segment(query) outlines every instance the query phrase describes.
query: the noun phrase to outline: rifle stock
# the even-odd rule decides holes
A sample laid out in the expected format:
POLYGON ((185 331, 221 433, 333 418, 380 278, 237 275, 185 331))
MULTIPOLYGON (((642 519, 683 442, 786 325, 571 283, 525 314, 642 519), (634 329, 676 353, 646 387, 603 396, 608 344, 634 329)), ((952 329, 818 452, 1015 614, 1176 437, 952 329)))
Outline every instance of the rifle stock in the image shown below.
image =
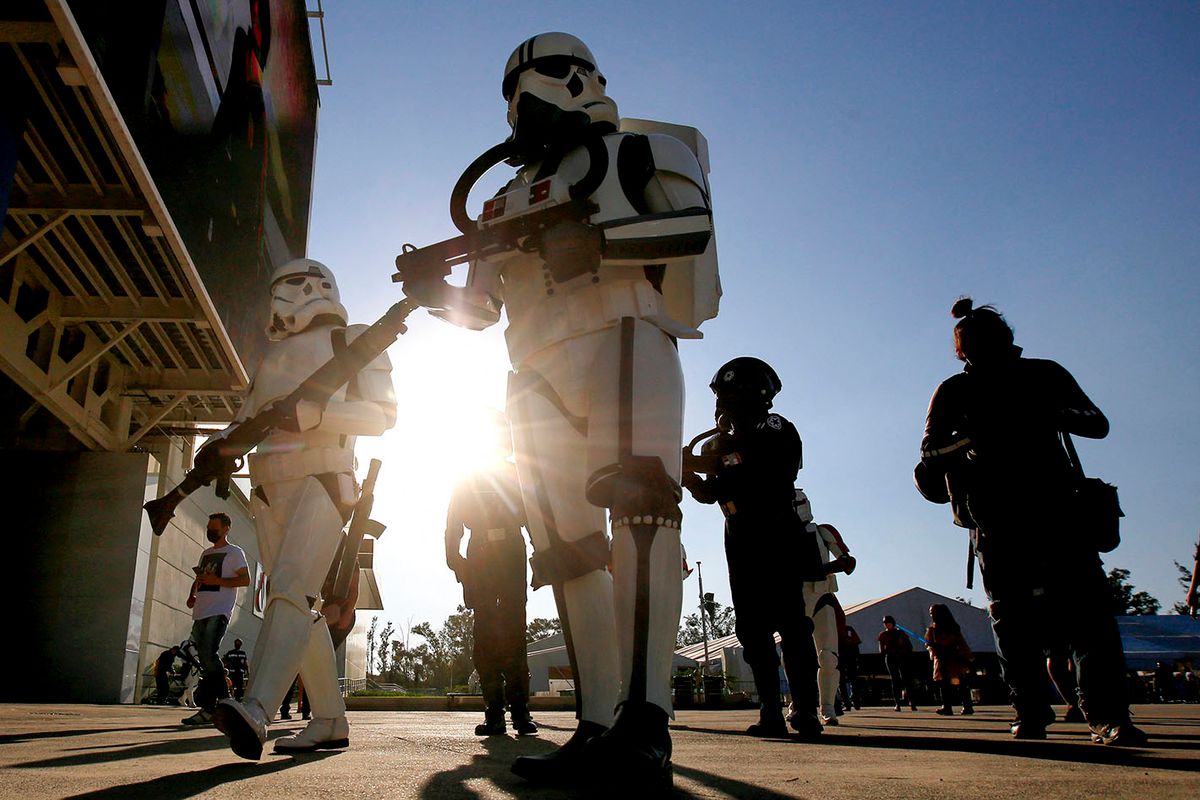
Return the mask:
POLYGON ((192 471, 188 471, 181 483, 165 495, 143 505, 155 535, 161 535, 183 499, 202 486, 217 481, 218 496, 225 498, 229 493, 229 478, 238 468, 243 458, 285 421, 294 417, 297 405, 303 400, 324 404, 356 374, 382 353, 406 330, 405 320, 419 305, 406 297, 389 308, 385 314, 351 342, 342 353, 336 355, 316 370, 289 395, 235 426, 222 438, 208 442, 197 452, 192 471))

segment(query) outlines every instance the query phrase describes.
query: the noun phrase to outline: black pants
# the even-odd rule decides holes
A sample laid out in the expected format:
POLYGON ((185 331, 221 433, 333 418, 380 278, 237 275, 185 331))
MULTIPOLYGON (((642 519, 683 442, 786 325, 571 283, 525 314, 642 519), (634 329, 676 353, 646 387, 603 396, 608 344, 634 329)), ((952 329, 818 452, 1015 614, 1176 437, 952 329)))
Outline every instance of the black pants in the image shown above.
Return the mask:
POLYGON ((1002 537, 984 535, 977 548, 1001 670, 1019 719, 1036 719, 1046 714, 1050 701, 1045 652, 1053 648, 1066 648, 1074 662, 1081 708, 1091 724, 1119 724, 1129 720, 1123 648, 1118 627, 1110 610, 1108 583, 1099 558, 1095 553, 1077 552, 1044 555, 1031 563, 1030 552, 1006 547, 1002 537))
POLYGON ((762 708, 769 712, 781 707, 777 674, 782 652, 784 673, 796 708, 804 710, 815 709, 819 703, 819 692, 816 680, 818 659, 813 637, 813 622, 806 614, 798 582, 786 580, 787 569, 793 563, 787 559, 756 558, 739 548, 732 546, 727 534, 726 545, 732 599, 736 618, 735 631, 743 650, 743 658, 752 669, 762 708), (780 638, 778 652, 775 641, 776 632, 780 638))
POLYGON ((464 602, 474 610, 474 629, 473 663, 478 673, 486 706, 491 716, 502 715, 506 704, 517 717, 528 714, 529 679, 526 649, 526 553, 523 540, 518 531, 516 540, 490 543, 476 543, 476 533, 468 545, 466 581, 464 585, 464 602))
MULTIPOLYGON (((280 707, 280 716, 286 718, 290 718, 290 708, 298 688, 298 678, 292 682, 285 696, 280 707)), ((301 690, 297 711, 304 717, 310 716, 310 709, 307 692, 301 690)))
POLYGON ((160 704, 167 704, 169 700, 169 681, 167 673, 156 673, 155 677, 156 685, 157 702, 160 704))
POLYGON ((849 658, 842 653, 839 662, 840 687, 843 703, 848 707, 852 706, 857 709, 861 707, 861 699, 857 697, 855 683, 858 675, 857 658, 849 658))
POLYGON ((908 701, 911 706, 916 707, 911 694, 905 662, 909 653, 889 653, 884 656, 885 665, 890 675, 895 706, 901 706, 905 701, 905 694, 908 693, 908 701))
POLYGON ((229 671, 229 677, 232 684, 233 696, 236 700, 241 700, 244 694, 245 674, 239 671, 229 671))

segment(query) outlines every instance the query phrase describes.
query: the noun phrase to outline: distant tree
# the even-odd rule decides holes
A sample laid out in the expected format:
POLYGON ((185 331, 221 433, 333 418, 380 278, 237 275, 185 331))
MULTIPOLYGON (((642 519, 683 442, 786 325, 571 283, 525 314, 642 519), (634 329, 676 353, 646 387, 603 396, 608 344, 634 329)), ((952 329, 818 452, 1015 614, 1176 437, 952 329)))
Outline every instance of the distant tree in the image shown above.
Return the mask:
POLYGON ((376 632, 379 616, 373 616, 367 634, 367 647, 366 670, 369 677, 373 672, 374 660, 376 648, 376 632))
POLYGON ((560 619, 556 617, 554 618, 536 618, 526 624, 526 643, 531 643, 548 637, 560 633, 562 629, 560 619))
POLYGON ((1161 603, 1144 591, 1135 591, 1135 587, 1128 581, 1131 572, 1126 569, 1112 568, 1107 575, 1109 585, 1112 611, 1114 615, 1120 616, 1129 615, 1155 615, 1161 607, 1161 603))
POLYGON ((458 683, 466 684, 469 676, 473 669, 474 626, 473 621, 473 611, 460 604, 455 613, 448 617, 439 635, 445 639, 449 660, 450 672, 445 683, 450 691, 458 683))
MULTIPOLYGON (((714 600, 706 603, 705 611, 708 636, 710 640, 734 634, 736 621, 734 611, 731 606, 725 606, 714 600)), ((704 638, 700 615, 698 612, 683 617, 677 637, 677 648, 701 642, 704 638)))
POLYGON ((392 622, 390 620, 379 634, 379 640, 376 653, 378 666, 378 674, 382 675, 389 670, 392 640, 395 630, 392 622))
POLYGON ((472 669, 473 631, 473 612, 460 604, 455 613, 450 615, 439 630, 435 631, 430 623, 424 622, 412 627, 411 632, 423 638, 425 643, 411 652, 418 656, 422 675, 417 681, 444 687, 449 691, 458 683, 465 683, 472 669))
POLYGON ((1192 570, 1177 561, 1173 561, 1174 565, 1178 573, 1178 583, 1182 589, 1184 597, 1183 601, 1177 601, 1173 603, 1173 612, 1182 615, 1191 615, 1191 610, 1187 603, 1187 593, 1191 585, 1192 574, 1192 570))

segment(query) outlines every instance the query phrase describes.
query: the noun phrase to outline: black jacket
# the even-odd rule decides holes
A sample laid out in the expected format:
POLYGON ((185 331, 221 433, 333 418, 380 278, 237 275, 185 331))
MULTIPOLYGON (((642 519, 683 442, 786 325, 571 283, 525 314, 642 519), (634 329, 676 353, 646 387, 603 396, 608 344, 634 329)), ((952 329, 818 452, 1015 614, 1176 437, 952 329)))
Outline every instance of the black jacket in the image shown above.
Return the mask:
POLYGON ((765 565, 779 565, 800 580, 817 580, 824 576, 815 539, 805 528, 794 510, 795 483, 802 461, 802 444, 799 434, 790 422, 778 414, 768 414, 759 423, 740 426, 731 433, 720 434, 708 452, 722 457, 722 468, 706 480, 689 476, 686 484, 698 502, 719 504, 726 516, 726 550, 732 573, 742 565, 751 570, 761 569, 765 565))
POLYGON ((1018 507, 1029 516, 1060 501, 1074 480, 1071 464, 1062 443, 1060 431, 1097 439, 1108 435, 1108 421, 1065 368, 1053 361, 1020 357, 1021 349, 1014 346, 1009 355, 985 366, 969 365, 964 371, 945 380, 934 393, 929 406, 921 451, 921 460, 935 470, 952 475, 954 486, 967 494, 971 515, 984 531, 989 519, 1007 518, 1018 507))

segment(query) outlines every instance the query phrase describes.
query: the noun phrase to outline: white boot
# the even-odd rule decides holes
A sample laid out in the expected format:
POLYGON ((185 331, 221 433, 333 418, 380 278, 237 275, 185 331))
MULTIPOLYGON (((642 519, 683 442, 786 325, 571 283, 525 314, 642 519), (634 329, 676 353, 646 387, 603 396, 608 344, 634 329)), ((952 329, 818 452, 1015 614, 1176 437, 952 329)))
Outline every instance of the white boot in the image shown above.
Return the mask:
POLYGON ((285 754, 313 752, 320 749, 333 749, 349 747, 349 726, 345 715, 332 718, 314 717, 302 732, 294 736, 281 738, 275 741, 274 752, 285 754))
POLYGON ((236 755, 251 760, 258 760, 261 756, 263 745, 267 738, 267 727, 269 719, 260 702, 254 698, 246 698, 242 703, 229 697, 218 702, 213 714, 213 724, 223 733, 229 737, 231 748, 236 755))

